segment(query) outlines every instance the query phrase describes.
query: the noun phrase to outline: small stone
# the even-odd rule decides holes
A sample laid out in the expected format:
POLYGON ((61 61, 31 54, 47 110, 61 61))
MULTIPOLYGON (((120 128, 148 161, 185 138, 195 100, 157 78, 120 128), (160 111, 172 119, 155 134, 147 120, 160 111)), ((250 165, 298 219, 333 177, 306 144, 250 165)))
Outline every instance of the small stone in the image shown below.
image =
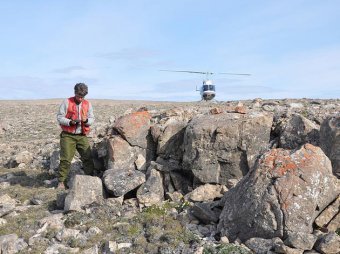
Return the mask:
POLYGON ((221 243, 229 243, 229 241, 228 237, 224 236, 222 236, 220 240, 221 243))
POLYGON ((215 114, 219 114, 223 113, 223 110, 220 108, 214 107, 216 108, 212 108, 210 111, 210 114, 215 115, 215 114))
POLYGON ((10 187, 10 183, 8 182, 1 182, 0 185, 0 189, 6 189, 10 187))
POLYGON ((2 218, 0 218, 0 226, 5 225, 7 222, 7 220, 2 218))

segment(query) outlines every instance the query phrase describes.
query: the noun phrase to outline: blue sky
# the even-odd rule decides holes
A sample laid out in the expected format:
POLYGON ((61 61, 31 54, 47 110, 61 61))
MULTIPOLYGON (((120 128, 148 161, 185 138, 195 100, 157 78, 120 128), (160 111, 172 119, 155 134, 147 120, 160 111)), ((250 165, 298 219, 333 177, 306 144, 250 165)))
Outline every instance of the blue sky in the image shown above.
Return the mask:
POLYGON ((173 0, 169 1, 151 0, 103 0, 99 1, 73 0, 32 0, 2 0, 0 4, 0 29, 1 33, 0 48, 1 63, 0 74, 0 99, 33 99, 62 98, 72 96, 74 84, 78 82, 86 82, 89 87, 89 98, 185 101, 198 101, 200 97, 195 88, 200 85, 205 75, 181 73, 160 72, 161 69, 248 73, 252 76, 212 75, 217 91, 217 100, 236 100, 258 98, 340 98, 340 0, 288 0, 282 1, 266 0, 173 0))

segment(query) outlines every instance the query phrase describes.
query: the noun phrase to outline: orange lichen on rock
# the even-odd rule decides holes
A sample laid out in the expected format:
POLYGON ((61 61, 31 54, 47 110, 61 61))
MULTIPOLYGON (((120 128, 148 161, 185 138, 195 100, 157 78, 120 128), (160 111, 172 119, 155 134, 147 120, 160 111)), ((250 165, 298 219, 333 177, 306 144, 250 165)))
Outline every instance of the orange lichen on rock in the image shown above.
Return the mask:
POLYGON ((116 128, 121 130, 126 129, 127 132, 133 132, 137 130, 145 125, 148 125, 151 118, 151 116, 149 112, 147 111, 141 111, 139 112, 135 112, 128 115, 124 116, 120 118, 116 121, 115 126, 116 128))
POLYGON ((151 117, 150 113, 147 111, 142 111, 140 112, 136 112, 132 113, 130 118, 126 119, 135 127, 138 128, 146 124, 146 122, 148 122, 151 117))
POLYGON ((269 172, 274 176, 283 176, 286 172, 295 170, 298 168, 296 164, 292 159, 290 156, 289 151, 287 151, 280 149, 272 149, 269 154, 266 155, 262 162, 263 162, 264 166, 270 170, 269 172))

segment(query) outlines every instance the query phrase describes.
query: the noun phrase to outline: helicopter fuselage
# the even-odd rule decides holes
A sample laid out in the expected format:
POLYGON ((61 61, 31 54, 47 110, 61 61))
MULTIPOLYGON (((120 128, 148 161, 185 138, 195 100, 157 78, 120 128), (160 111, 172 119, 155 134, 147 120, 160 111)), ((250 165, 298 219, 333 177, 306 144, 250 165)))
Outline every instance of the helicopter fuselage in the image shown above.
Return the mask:
POLYGON ((211 100, 215 97, 216 93, 215 89, 215 85, 213 85, 212 80, 206 79, 208 80, 203 80, 203 85, 201 87, 200 92, 202 100, 211 100))

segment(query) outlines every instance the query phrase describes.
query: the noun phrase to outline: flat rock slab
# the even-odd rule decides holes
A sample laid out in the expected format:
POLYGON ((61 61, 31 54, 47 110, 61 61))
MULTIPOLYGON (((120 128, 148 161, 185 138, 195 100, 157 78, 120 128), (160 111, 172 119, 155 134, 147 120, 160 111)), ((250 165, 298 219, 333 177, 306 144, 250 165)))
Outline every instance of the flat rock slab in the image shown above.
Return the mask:
POLYGON ((104 172, 103 179, 104 184, 107 190, 114 195, 118 197, 122 196, 132 190, 133 190, 142 184, 146 181, 145 174, 139 171, 133 169, 127 170, 117 170, 109 169, 104 172))

